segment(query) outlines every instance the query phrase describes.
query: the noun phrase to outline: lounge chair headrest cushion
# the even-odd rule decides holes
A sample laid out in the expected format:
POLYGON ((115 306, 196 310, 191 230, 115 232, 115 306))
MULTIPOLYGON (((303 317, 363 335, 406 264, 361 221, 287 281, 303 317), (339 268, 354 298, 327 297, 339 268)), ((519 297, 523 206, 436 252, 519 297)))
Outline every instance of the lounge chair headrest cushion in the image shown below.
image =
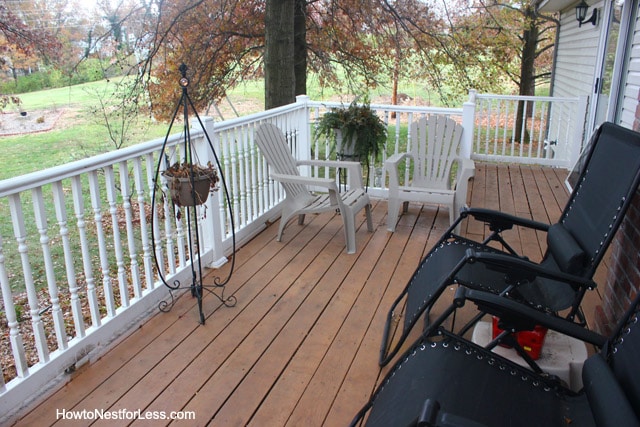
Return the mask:
POLYGON ((547 239, 549 250, 560 269, 564 272, 570 274, 580 274, 583 268, 586 260, 586 254, 570 233, 561 223, 557 223, 550 226, 548 230, 547 239))

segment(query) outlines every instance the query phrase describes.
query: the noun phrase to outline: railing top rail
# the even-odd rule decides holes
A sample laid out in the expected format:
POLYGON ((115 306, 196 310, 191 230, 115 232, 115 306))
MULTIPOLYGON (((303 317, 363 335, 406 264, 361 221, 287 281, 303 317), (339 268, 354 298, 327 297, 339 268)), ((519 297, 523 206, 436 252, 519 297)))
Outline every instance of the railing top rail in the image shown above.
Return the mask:
MULTIPOLYGON (((397 112, 408 112, 421 113, 419 112, 438 114, 444 114, 461 115, 463 110, 460 108, 432 107, 415 106, 407 105, 374 104, 369 104, 372 109, 388 110, 392 109, 397 112)), ((310 101, 306 104, 310 107, 319 107, 334 108, 347 107, 349 103, 330 101, 310 101)))
POLYGON ((215 131, 223 131, 244 125, 245 124, 280 116, 285 113, 296 111, 305 105, 298 102, 296 103, 292 103, 265 111, 258 112, 230 119, 215 123, 215 131))
MULTIPOLYGON (((3 197, 71 177, 90 171, 102 168, 122 161, 140 156, 157 150, 163 143, 166 138, 162 137, 128 147, 120 149, 53 167, 0 181, 0 197, 3 197)), ((168 145, 174 145, 182 139, 182 135, 179 132, 168 137, 167 142, 168 145)))
POLYGON ((578 97, 565 97, 543 96, 533 96, 511 95, 480 94, 476 94, 475 97, 476 99, 509 100, 538 101, 545 102, 577 102, 581 99, 578 97))

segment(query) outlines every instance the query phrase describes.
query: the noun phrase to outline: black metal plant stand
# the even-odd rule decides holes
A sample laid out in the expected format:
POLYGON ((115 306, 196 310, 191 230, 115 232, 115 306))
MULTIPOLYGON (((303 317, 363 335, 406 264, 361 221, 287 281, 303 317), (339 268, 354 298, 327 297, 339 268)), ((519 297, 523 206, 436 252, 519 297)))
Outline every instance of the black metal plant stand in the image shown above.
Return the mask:
MULTIPOLYGON (((158 308, 164 312, 170 311, 175 303, 174 292, 187 288, 197 300, 200 324, 205 324, 205 317, 202 306, 203 292, 207 292, 213 295, 227 307, 235 306, 236 302, 235 296, 224 297, 225 287, 231 278, 234 269, 235 259, 235 228, 229 193, 220 162, 209 136, 188 94, 189 80, 186 76, 187 66, 183 63, 179 69, 182 77, 179 81, 182 91, 182 95, 171 120, 159 157, 155 173, 152 203, 152 212, 156 212, 156 195, 163 162, 166 170, 169 166, 169 156, 165 153, 166 145, 174 123, 181 109, 183 113, 184 152, 181 162, 189 168, 190 201, 186 203, 177 201, 172 197, 171 202, 175 218, 179 221, 184 217, 187 225, 189 258, 191 273, 191 284, 183 285, 177 280, 172 283, 168 283, 162 273, 156 251, 153 251, 156 268, 160 279, 169 290, 170 299, 161 301, 158 308), (212 285, 204 285, 202 281, 203 275, 202 263, 200 255, 200 233, 197 217, 197 206, 203 197, 196 194, 194 157, 192 149, 188 115, 189 107, 199 123, 209 146, 214 156, 220 182, 226 198, 232 235, 233 254, 231 260, 231 265, 228 277, 222 281, 218 276, 214 278, 212 285), (186 215, 182 213, 183 208, 186 215)), ((154 215, 151 215, 151 231, 152 248, 156 247, 154 232, 154 215)), ((167 254, 169 258, 174 254, 167 254)), ((163 199, 169 195, 164 194, 163 199)))

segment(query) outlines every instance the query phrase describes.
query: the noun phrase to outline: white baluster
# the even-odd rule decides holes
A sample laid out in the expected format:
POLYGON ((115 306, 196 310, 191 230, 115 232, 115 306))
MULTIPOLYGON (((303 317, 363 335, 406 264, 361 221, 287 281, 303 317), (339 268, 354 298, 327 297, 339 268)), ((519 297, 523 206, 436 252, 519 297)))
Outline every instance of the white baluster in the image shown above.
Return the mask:
POLYGON ((260 215, 266 211, 263 194, 263 183, 260 174, 259 166, 260 162, 257 147, 254 143, 253 134, 253 129, 252 127, 248 137, 248 148, 251 159, 251 173, 252 197, 254 204, 254 212, 256 212, 256 217, 260 215))
MULTIPOLYGON (((232 197, 231 181, 232 177, 229 173, 228 136, 228 130, 223 133, 218 133, 219 137, 219 143, 220 151, 219 155, 222 161, 222 171, 219 172, 224 175, 227 187, 230 197, 232 197)), ((221 220, 222 232, 223 238, 228 236, 231 231, 230 226, 230 219, 228 219, 228 213, 232 207, 228 204, 233 203, 233 200, 228 200, 222 198, 223 195, 221 190, 219 197, 221 197, 219 206, 220 208, 219 212, 221 220)))
POLYGON ((113 167, 109 166, 104 168, 106 190, 110 213, 112 221, 112 229, 117 269, 117 274, 120 293, 120 302, 122 307, 129 307, 129 295, 128 288, 122 244, 119 227, 117 203, 116 196, 115 179, 113 167))
MULTIPOLYGON (((536 109, 537 104, 535 101, 531 101, 531 121, 529 130, 523 127, 523 133, 521 136, 521 140, 523 144, 527 141, 528 143, 528 157, 533 157, 533 149, 535 134, 536 109), (527 134, 524 132, 528 130, 529 138, 527 138, 527 134)), ((526 127, 527 119, 525 116, 524 121, 526 127)))
POLYGON ((253 175, 254 185, 256 193, 258 214, 261 215, 267 211, 267 206, 269 206, 268 194, 265 190, 267 178, 263 175, 267 172, 263 170, 263 164, 261 156, 260 158, 260 153, 254 139, 254 128, 251 128, 251 131, 249 135, 249 142, 251 150, 251 156, 253 164, 253 175))
MULTIPOLYGON (((186 206, 181 208, 181 215, 173 215, 175 222, 175 234, 178 256, 178 265, 182 266, 186 265, 187 258, 186 253, 187 235, 185 230, 185 226, 183 221, 188 220, 189 215, 186 206)), ((177 210, 174 212, 177 212, 178 206, 173 208, 177 210)))
POLYGON ((40 240, 44 262, 49 294, 51 303, 51 311, 58 348, 62 350, 67 348, 67 338, 65 330, 63 314, 61 309, 53 264, 47 231, 48 226, 44 201, 41 187, 35 187, 32 191, 33 202, 36 226, 40 235, 40 240))
POLYGON ((69 288, 71 309, 73 318, 76 337, 84 337, 85 333, 84 320, 83 321, 81 302, 78 293, 79 290, 74 265, 74 258, 70 243, 69 230, 67 224, 67 212, 65 202, 65 197, 62 182, 59 181, 52 184, 54 206, 55 208, 58 225, 63 247, 67 281, 69 288))
POLYGON ((0 287, 4 306, 3 310, 7 320, 7 325, 9 329, 9 339, 17 375, 20 379, 28 376, 28 369, 22 337, 19 330, 19 325, 12 297, 12 292, 5 264, 5 258, 3 250, 3 245, 2 236, 0 236, 0 287))
MULTIPOLYGON (((502 106, 505 105, 509 106, 507 101, 498 100, 496 103, 497 105, 497 110, 495 114, 496 118, 496 122, 494 132, 494 141, 498 144, 500 132, 499 133, 500 128, 499 123, 500 125, 500 120, 502 116, 502 106)), ((499 153, 501 155, 505 155, 507 150, 506 143, 507 140, 506 135, 506 128, 505 131, 505 135, 502 139, 502 144, 501 149, 499 153)), ((507 120, 505 117, 505 121, 507 120)))
MULTIPOLYGON (((228 180, 231 184, 231 195, 233 206, 233 214, 234 218, 241 219, 239 208, 240 210, 240 188, 238 188, 239 182, 238 174, 237 170, 238 162, 237 149, 234 138, 230 139, 227 145, 230 152, 230 172, 227 176, 228 180)), ((240 227, 243 225, 243 221, 237 220, 235 226, 240 227)))
POLYGON ((77 222, 77 226, 79 233, 82 252, 83 265, 87 290, 87 296, 93 328, 101 326, 101 321, 95 286, 95 280, 93 273, 92 260, 89 241, 87 237, 86 222, 85 223, 83 190, 80 176, 75 176, 71 178, 72 180, 72 189, 75 214, 77 222))
MULTIPOLYGON (((123 198, 123 208, 125 212, 125 217, 127 233, 127 240, 130 262, 130 276, 135 298, 141 298, 142 294, 136 244, 135 237, 135 231, 133 225, 133 215, 131 201, 133 194, 130 187, 129 172, 127 162, 124 161, 119 164, 120 180, 121 193, 123 198)), ((142 224, 143 217, 139 220, 142 224)))
POLYGON ((94 214, 94 220, 98 242, 99 255, 100 261, 106 310, 109 317, 115 316, 115 307, 112 281, 110 275, 110 266, 106 238, 103 225, 102 204, 99 186, 99 181, 97 171, 91 171, 89 174, 89 181, 92 207, 94 214))
POLYGON ((250 166, 247 163, 246 147, 244 143, 244 139, 242 133, 243 127, 235 131, 241 134, 236 136, 235 140, 237 147, 238 155, 239 199, 239 212, 241 216, 240 222, 244 227, 252 218, 251 214, 252 214, 247 196, 246 172, 250 166))
MULTIPOLYGON (((159 273, 165 276, 166 274, 163 249, 162 238, 160 230, 160 222, 157 205, 152 203, 154 208, 152 212, 153 228, 151 231, 154 237, 155 248, 150 248, 155 252, 155 256, 158 264, 159 273)), ((164 201, 165 197, 162 196, 162 190, 163 180, 160 175, 158 179, 160 180, 156 188, 155 177, 156 162, 152 154, 146 155, 146 163, 147 183, 149 190, 149 194, 154 195, 154 187, 156 190, 156 203, 160 203, 164 206, 164 201)))
MULTIPOLYGON (((503 154, 506 154, 506 144, 508 140, 508 131, 507 126, 509 107, 510 103, 506 100, 501 102, 501 105, 504 105, 505 112, 504 115, 504 124, 502 132, 503 135, 502 138, 503 154)), ((495 127, 499 127, 498 125, 495 127)))
POLYGON ((137 191, 137 201, 139 210, 140 222, 140 232, 142 245, 143 261, 145 276, 146 289, 153 289, 153 262, 147 222, 145 197, 144 176, 142 161, 139 157, 134 160, 134 177, 135 187, 137 191))
MULTIPOLYGON (((166 179, 161 174, 161 181, 162 191, 165 196, 163 199, 164 201, 163 207, 164 205, 165 222, 164 220, 165 231, 164 235, 167 255, 167 262, 170 274, 175 274, 176 268, 174 242, 172 218, 174 217, 173 210, 170 202, 169 191, 166 179)), ((172 147, 170 158, 175 160, 175 147, 172 147)), ((182 249, 183 260, 184 258, 184 249, 182 249)))
POLYGON ((49 353, 46 341, 46 336, 40 314, 40 308, 33 278, 32 270, 28 254, 28 247, 26 243, 27 234, 24 219, 20 193, 9 195, 9 204, 13 225, 14 233, 18 246, 18 251, 20 255, 25 283, 30 312, 31 322, 34 335, 35 345, 40 363, 45 363, 49 361, 49 353))

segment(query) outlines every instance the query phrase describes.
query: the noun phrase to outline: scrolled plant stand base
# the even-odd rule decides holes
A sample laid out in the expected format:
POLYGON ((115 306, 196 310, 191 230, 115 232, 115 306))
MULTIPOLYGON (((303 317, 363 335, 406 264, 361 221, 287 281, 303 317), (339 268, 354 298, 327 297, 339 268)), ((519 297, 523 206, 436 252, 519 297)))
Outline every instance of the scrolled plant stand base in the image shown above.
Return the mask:
MULTIPOLYGON (((231 201, 222 168, 210 138, 187 92, 189 81, 186 75, 187 68, 184 64, 180 66, 182 95, 171 121, 160 153, 155 173, 155 182, 152 198, 152 212, 155 212, 156 191, 161 174, 168 180, 178 180, 169 183, 169 195, 175 216, 180 221, 184 210, 187 227, 187 235, 191 237, 188 244, 191 278, 191 284, 182 284, 178 279, 169 284, 162 273, 155 249, 153 252, 156 268, 160 279, 169 290, 169 297, 159 303, 158 307, 161 312, 169 312, 176 303, 175 291, 188 290, 197 300, 200 324, 204 324, 206 319, 203 309, 203 299, 205 291, 214 296, 226 307, 234 307, 237 301, 235 295, 225 297, 225 288, 232 276, 234 270, 236 245, 235 238, 235 229, 231 201), (204 203, 207 199, 210 191, 218 190, 217 181, 219 181, 227 201, 232 238, 233 253, 228 277, 223 280, 219 277, 214 277, 212 285, 203 284, 203 273, 202 260, 194 248, 200 248, 197 212, 196 206, 204 203), (208 166, 209 172, 201 173, 203 168, 193 162, 188 115, 189 106, 197 119, 215 159, 218 175, 212 166, 208 166), (166 145, 173 125, 181 108, 183 112, 184 162, 168 168, 161 172, 165 154, 166 145), (175 171, 179 167, 183 168, 177 175, 171 176, 175 171), (204 175, 203 184, 199 183, 200 179, 199 175, 204 175)), ((155 215, 151 215, 151 232, 152 247, 156 247, 153 219, 155 215)))

